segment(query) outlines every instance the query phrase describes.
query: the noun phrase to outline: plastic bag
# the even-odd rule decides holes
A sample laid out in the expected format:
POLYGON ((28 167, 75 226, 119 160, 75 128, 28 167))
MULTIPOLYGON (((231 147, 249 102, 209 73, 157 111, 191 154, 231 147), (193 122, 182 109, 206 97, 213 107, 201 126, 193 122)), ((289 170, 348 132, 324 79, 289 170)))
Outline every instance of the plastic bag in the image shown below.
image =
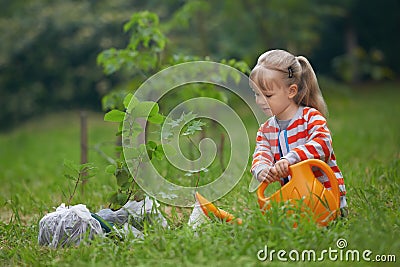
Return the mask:
MULTIPOLYGON (((108 222, 118 225, 122 225, 129 224, 136 229, 142 230, 144 222, 146 221, 151 224, 156 224, 160 225, 164 228, 168 227, 167 221, 157 208, 161 205, 157 201, 150 198, 147 195, 144 200, 140 201, 129 201, 120 209, 116 211, 112 211, 111 209, 103 209, 96 213, 98 215, 108 222)), ((132 229, 132 227, 127 227, 126 225, 125 229, 132 229)))
POLYGON ((112 209, 103 209, 96 213, 98 215, 106 221, 113 224, 122 225, 127 222, 129 214, 126 210, 122 209, 120 209, 116 211, 110 210, 112 209))
POLYGON ((47 245, 54 248, 74 245, 78 245, 87 235, 89 239, 93 239, 95 235, 98 235, 103 233, 100 223, 90 215, 91 214, 85 205, 79 204, 74 206, 66 207, 63 202, 55 211, 44 216, 39 223, 39 230, 38 241, 40 245, 47 245))
POLYGON ((196 228, 205 223, 210 221, 210 220, 204 213, 201 207, 200 208, 200 203, 196 200, 194 207, 191 214, 189 218, 188 225, 194 230, 196 230, 196 228))
POLYGON ((39 233, 38 240, 40 245, 47 245, 53 248, 79 244, 86 235, 90 240, 96 235, 103 234, 114 231, 120 238, 131 236, 143 239, 143 234, 141 231, 145 222, 149 222, 150 225, 159 225, 164 228, 168 228, 167 220, 163 216, 158 209, 159 205, 156 200, 152 200, 147 196, 143 201, 129 201, 120 209, 116 211, 109 209, 103 209, 92 215, 85 205, 80 204, 66 208, 64 203, 59 206, 55 211, 44 216, 39 223, 39 233), (105 228, 101 229, 105 222, 110 224, 105 228))
POLYGON ((136 201, 130 201, 125 204, 122 209, 128 212, 131 218, 131 224, 137 228, 142 230, 145 220, 152 225, 156 224, 161 226, 164 228, 169 228, 168 223, 164 216, 161 213, 158 208, 160 205, 156 200, 150 199, 147 195, 144 200, 138 202, 136 201))

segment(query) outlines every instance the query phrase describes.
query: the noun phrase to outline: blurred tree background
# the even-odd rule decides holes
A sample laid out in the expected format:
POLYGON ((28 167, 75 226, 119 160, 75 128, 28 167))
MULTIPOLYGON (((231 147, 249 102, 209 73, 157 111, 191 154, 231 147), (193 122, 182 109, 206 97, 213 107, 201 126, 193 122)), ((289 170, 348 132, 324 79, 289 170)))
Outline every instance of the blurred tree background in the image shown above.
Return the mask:
MULTIPOLYGON (((46 112, 69 109, 101 109, 101 98, 117 85, 132 79, 133 74, 126 71, 105 76, 95 60, 99 53, 112 47, 125 47, 129 40, 128 34, 123 32, 123 26, 135 12, 147 10, 159 16, 161 29, 167 38, 166 46, 160 56, 165 60, 172 58, 185 58, 189 60, 195 56, 218 61, 224 58, 232 58, 245 61, 250 67, 254 65, 259 55, 268 49, 279 48, 287 49, 295 54, 308 56, 318 74, 342 81, 354 83, 397 78, 400 71, 400 53, 396 52, 400 44, 398 30, 400 26, 400 4, 398 0, 372 1, 350 0, 305 0, 301 1, 257 0, 224 0, 213 2, 202 0, 185 1, 181 0, 156 1, 122 0, 65 0, 61 1, 47 0, 0 0, 0 31, 1 35, 0 56, 0 129, 7 129, 30 117, 46 112)), ((142 76, 151 75, 151 71, 142 76)))

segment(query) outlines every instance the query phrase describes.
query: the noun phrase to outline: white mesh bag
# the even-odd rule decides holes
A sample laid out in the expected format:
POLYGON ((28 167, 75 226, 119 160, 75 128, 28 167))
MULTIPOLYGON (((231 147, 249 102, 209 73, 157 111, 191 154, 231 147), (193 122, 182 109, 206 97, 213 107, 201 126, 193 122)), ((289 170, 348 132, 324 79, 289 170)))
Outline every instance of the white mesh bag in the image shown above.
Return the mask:
POLYGON ((188 225, 194 230, 200 226, 201 225, 210 221, 210 220, 204 213, 197 199, 196 200, 196 201, 188 222, 188 225))
POLYGON ((102 234, 102 229, 100 224, 96 219, 92 217, 90 212, 85 205, 79 204, 74 206, 66 207, 63 202, 55 211, 44 216, 39 223, 39 230, 38 241, 40 245, 46 245, 54 248, 74 245, 78 245, 86 236, 90 239, 93 239, 95 235, 102 234))

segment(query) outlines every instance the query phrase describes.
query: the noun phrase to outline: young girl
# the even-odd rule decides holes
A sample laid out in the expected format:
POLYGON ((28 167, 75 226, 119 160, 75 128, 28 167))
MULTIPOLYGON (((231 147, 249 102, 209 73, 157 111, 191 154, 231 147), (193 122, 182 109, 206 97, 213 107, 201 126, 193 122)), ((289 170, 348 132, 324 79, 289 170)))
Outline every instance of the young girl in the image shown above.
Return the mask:
MULTIPOLYGON (((331 135, 326 123, 327 107, 320 91, 316 76, 310 64, 306 58, 301 56, 295 56, 284 50, 270 50, 260 56, 256 65, 250 74, 251 86, 255 93, 257 105, 262 109, 267 116, 272 116, 259 129, 257 135, 255 153, 254 151, 251 171, 256 179, 260 182, 269 182, 280 181, 282 186, 290 180, 288 166, 307 159, 319 159, 324 161, 331 167, 337 178, 341 194, 339 207, 343 208, 347 206, 345 195, 346 194, 343 176, 337 165, 335 155, 333 151, 331 135)), ((320 182, 327 188, 331 187, 330 183, 325 174, 318 170, 313 171, 320 182)), ((346 209, 341 209, 343 216, 346 209)))

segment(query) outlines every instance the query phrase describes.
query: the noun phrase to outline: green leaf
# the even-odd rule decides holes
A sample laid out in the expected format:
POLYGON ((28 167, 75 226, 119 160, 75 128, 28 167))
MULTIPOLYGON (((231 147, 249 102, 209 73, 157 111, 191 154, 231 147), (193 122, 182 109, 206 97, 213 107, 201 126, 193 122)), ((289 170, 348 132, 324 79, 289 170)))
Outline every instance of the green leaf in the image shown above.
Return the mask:
POLYGON ((176 155, 176 151, 174 147, 172 145, 168 144, 160 144, 159 146, 158 144, 153 153, 154 157, 155 157, 159 160, 163 159, 166 154, 168 154, 168 156, 172 156, 176 155))
POLYGON ((72 161, 65 159, 63 164, 64 166, 64 168, 78 172, 79 167, 80 166, 72 161))
POLYGON ((134 95, 130 93, 129 92, 125 98, 124 97, 123 104, 125 108, 128 108, 128 106, 133 96, 134 95))
POLYGON ((152 108, 150 112, 150 116, 154 116, 158 114, 159 114, 159 107, 158 103, 153 102, 154 104, 154 106, 152 108))
POLYGON ((148 143, 146 145, 147 149, 147 153, 149 157, 150 161, 152 159, 155 152, 156 147, 157 149, 157 144, 153 141, 148 141, 148 143))
POLYGON ((107 111, 115 109, 120 110, 122 111, 124 108, 123 104, 123 100, 126 96, 127 93, 125 91, 121 90, 114 90, 110 92, 102 98, 102 109, 105 111, 107 111))
POLYGON ((155 158, 158 158, 156 159, 160 160, 164 158, 164 153, 162 145, 160 144, 161 145, 157 145, 154 150, 154 154, 155 158))
POLYGON ((121 132, 122 135, 123 127, 123 122, 120 122, 118 126, 118 132, 121 132))
POLYGON ((157 103, 150 101, 143 101, 145 102, 140 102, 136 105, 132 111, 132 116, 136 118, 141 117, 149 117, 153 116, 158 113, 159 109, 159 107, 157 103))
POLYGON ((152 158, 153 150, 148 150, 146 145, 144 144, 140 144, 138 149, 139 149, 140 156, 142 161, 145 162, 149 161, 148 160, 146 156, 145 158, 144 156, 146 152, 150 160, 152 158))
POLYGON ((117 196, 117 203, 121 205, 123 205, 127 202, 128 198, 128 195, 124 193, 118 193, 117 196))
POLYGON ((133 95, 130 92, 125 98, 123 103, 125 108, 126 108, 128 112, 130 112, 140 103, 138 99, 133 95))
POLYGON ((95 164, 88 162, 90 163, 86 163, 79 165, 79 171, 81 172, 85 172, 92 171, 97 169, 98 168, 93 165, 95 164))
POLYGON ((181 120, 185 122, 187 122, 193 120, 197 115, 191 112, 190 112, 186 114, 184 112, 181 116, 181 120))
POLYGON ((171 120, 165 124, 167 124, 171 127, 169 128, 174 128, 179 126, 181 121, 180 119, 176 120, 171 120))
POLYGON ((193 120, 193 121, 189 123, 186 129, 182 134, 183 136, 192 135, 197 131, 202 131, 202 126, 207 125, 200 120, 193 120))
POLYGON ((157 114, 150 116, 147 120, 152 123, 157 124, 162 124, 164 122, 165 116, 162 115, 158 113, 157 114))
POLYGON ((114 174, 116 170, 116 166, 114 165, 108 165, 105 170, 107 172, 105 173, 114 174))
POLYGON ((164 158, 164 154, 163 151, 157 150, 155 150, 153 154, 156 159, 161 160, 164 158))
POLYGON ((76 180, 77 179, 73 176, 69 174, 64 174, 64 178, 65 177, 68 179, 72 180, 76 180))
POLYGON ((118 192, 114 192, 116 193, 111 194, 108 199, 109 202, 113 204, 118 204, 118 200, 117 195, 118 197, 118 192))
POLYGON ((157 148, 157 144, 153 141, 151 141, 151 140, 147 142, 147 148, 153 150, 155 150, 157 148))
POLYGON ((121 186, 127 182, 129 182, 129 174, 127 172, 123 171, 119 171, 116 176, 117 184, 117 185, 121 187, 121 186))
POLYGON ((148 157, 151 161, 152 160, 154 152, 156 151, 152 150, 148 149, 150 150, 147 150, 148 157))
POLYGON ((125 183, 120 186, 122 190, 128 190, 130 188, 131 184, 130 182, 127 182, 125 183))
POLYGON ((104 121, 115 122, 121 122, 123 121, 125 116, 125 112, 123 112, 119 110, 112 110, 108 112, 107 112, 104 117, 104 121))

